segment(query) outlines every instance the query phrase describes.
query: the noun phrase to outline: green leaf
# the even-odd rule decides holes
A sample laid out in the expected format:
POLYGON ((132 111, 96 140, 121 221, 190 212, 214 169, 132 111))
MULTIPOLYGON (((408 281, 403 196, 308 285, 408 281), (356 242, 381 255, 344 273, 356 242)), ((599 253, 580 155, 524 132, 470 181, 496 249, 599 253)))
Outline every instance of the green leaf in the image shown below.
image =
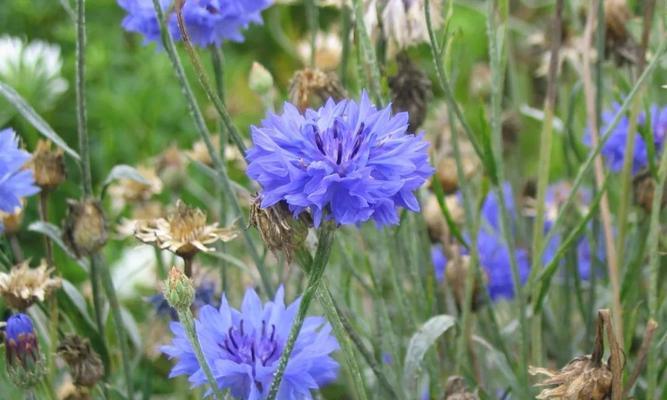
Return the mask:
POLYGON ((89 266, 87 260, 77 258, 76 256, 62 240, 62 233, 59 227, 51 223, 40 221, 32 222, 28 227, 28 231, 40 233, 47 236, 55 243, 73 260, 85 271, 89 271, 89 266))
POLYGON ((404 383, 406 390, 410 397, 414 397, 419 392, 417 387, 418 377, 423 359, 427 351, 436 341, 439 337, 455 324, 456 319, 449 315, 442 314, 431 318, 412 336, 409 343, 405 359, 403 374, 404 383))
POLYGON ((92 326, 94 325, 93 321, 88 312, 87 304, 84 297, 72 283, 65 279, 62 279, 62 288, 64 292, 71 301, 88 324, 92 326))
POLYGON ((7 99, 28 122, 43 135, 67 153, 78 162, 80 161, 80 157, 77 152, 70 148, 67 144, 51 127, 13 88, 5 83, 0 82, 0 94, 7 99))
POLYGON ((123 322, 123 326, 128 333, 130 339, 135 347, 136 348, 142 348, 142 344, 141 335, 138 324, 130 312, 125 308, 121 306, 120 310, 123 322))

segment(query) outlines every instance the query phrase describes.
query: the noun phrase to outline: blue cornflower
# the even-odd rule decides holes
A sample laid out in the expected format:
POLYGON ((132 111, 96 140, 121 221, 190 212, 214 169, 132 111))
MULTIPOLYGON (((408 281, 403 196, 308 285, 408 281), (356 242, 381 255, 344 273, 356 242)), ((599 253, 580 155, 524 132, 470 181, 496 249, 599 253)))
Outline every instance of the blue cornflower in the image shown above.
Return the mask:
POLYGON ((442 282, 445 277, 445 271, 447 263, 447 258, 444 252, 443 246, 440 244, 433 244, 431 247, 431 260, 433 265, 435 277, 438 282, 442 282))
MULTIPOLYGON (((610 170, 614 172, 618 172, 622 170, 625 156, 625 148, 628 132, 630 122, 628 116, 623 116, 613 130, 609 138, 602 148, 601 153, 605 159, 610 170)), ((656 152, 661 151, 667 131, 667 107, 661 109, 655 105, 651 107, 651 125, 646 128, 647 119, 645 113, 639 113, 637 120, 637 127, 640 129, 649 129, 649 133, 653 138, 654 145, 656 152)), ((637 131, 634 136, 636 137, 632 168, 634 174, 648 165, 648 149, 643 137, 637 131)), ((608 129, 614 117, 621 107, 619 103, 614 103, 609 110, 602 111, 602 126, 599 132, 603 133, 608 129)), ((584 137, 584 143, 591 147, 591 142, 590 131, 584 137)))
POLYGON ((309 209, 317 227, 324 218, 340 224, 359 224, 372 218, 378 226, 399 223, 397 207, 403 207, 416 212, 421 208, 413 192, 423 185, 434 171, 429 162, 427 150, 428 144, 422 137, 408 134, 408 113, 392 115, 390 106, 378 111, 364 92, 359 103, 352 100, 344 100, 337 103, 330 99, 318 110, 307 109, 303 116, 294 105, 285 103, 283 115, 270 114, 259 127, 252 127, 253 146, 247 154, 249 176, 259 182, 262 188, 262 208, 269 207, 281 201, 287 203, 294 216, 309 209))
MULTIPOLYGON (((193 43, 201 47, 220 46, 225 40, 240 42, 244 40, 241 30, 245 29, 252 23, 262 23, 261 12, 272 4, 272 0, 185 0, 183 7, 183 17, 189 35, 193 43)), ((119 5, 128 12, 122 23, 124 29, 131 32, 136 32, 144 35, 146 42, 160 42, 160 30, 152 0, 118 0, 119 5)), ((173 10, 174 0, 159 0, 160 4, 165 12, 169 13, 167 23, 169 31, 173 38, 177 40, 181 38, 176 16, 173 10)))
POLYGON ((25 314, 20 313, 12 315, 6 322, 5 342, 7 365, 12 367, 19 366, 26 368, 36 363, 39 359, 38 341, 34 331, 32 320, 25 314))
MULTIPOLYGON (((203 352, 221 389, 229 389, 235 399, 266 399, 282 351, 300 304, 300 299, 286 307, 284 303, 284 291, 282 286, 276 294, 274 301, 263 305, 254 290, 250 288, 246 291, 240 311, 229 306, 224 295, 219 310, 207 305, 201 308, 196 324, 196 328, 203 352)), ((306 317, 288 364, 277 398, 283 400, 312 399, 310 391, 336 380, 339 364, 329 355, 340 347, 331 332, 331 326, 322 317, 306 317)), ((170 327, 175 336, 172 344, 162 347, 162 351, 171 358, 176 358, 177 362, 169 377, 188 375, 193 386, 199 386, 208 382, 197 361, 183 327, 180 323, 172 322, 170 327)))
MULTIPOLYGON (((215 297, 215 292, 216 290, 215 283, 211 281, 205 281, 195 288, 195 296, 193 306, 193 310, 198 310, 205 305, 210 305, 214 307, 218 307, 219 303, 215 297)), ((154 306, 157 316, 169 316, 173 321, 178 319, 177 311, 171 307, 162 293, 157 293, 146 300, 154 306)))
MULTIPOLYGON (((30 154, 18 147, 18 140, 13 130, 10 129, 0 130, 0 211, 12 214, 21 206, 20 198, 38 193, 39 189, 35 184, 32 171, 28 169, 22 169, 24 165, 30 158, 30 154)), ((0 224, 0 233, 3 227, 0 224)))

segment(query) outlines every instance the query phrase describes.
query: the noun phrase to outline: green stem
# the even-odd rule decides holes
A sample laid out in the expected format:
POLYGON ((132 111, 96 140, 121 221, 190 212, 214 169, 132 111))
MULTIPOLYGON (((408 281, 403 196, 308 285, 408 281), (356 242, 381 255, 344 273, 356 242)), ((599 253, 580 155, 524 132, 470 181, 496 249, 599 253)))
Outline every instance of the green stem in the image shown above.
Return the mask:
POLYGON ((350 51, 350 35, 352 28, 351 15, 350 11, 347 7, 343 7, 341 11, 342 24, 341 33, 342 50, 340 68, 339 73, 342 86, 345 87, 347 86, 347 75, 348 63, 350 51))
MULTIPOLYGON (((540 143, 537 188, 536 214, 533 226, 532 254, 538 254, 543 244, 546 192, 549 180, 551 153, 553 138, 553 121, 556 96, 559 52, 560 46, 563 0, 557 0, 556 13, 554 18, 547 91, 544 107, 544 119, 540 143)), ((542 355, 541 314, 532 316, 532 365, 542 365, 542 355)), ((534 281, 542 261, 540 257, 533 257, 529 280, 529 289, 534 299, 537 286, 534 281)))
MULTIPOLYGON (((663 150, 661 157, 657 183, 655 186, 650 221, 650 228, 648 237, 649 271, 649 317, 657 321, 662 310, 665 299, 663 295, 662 299, 662 303, 659 291, 660 263, 661 254, 659 251, 659 244, 661 225, 660 216, 664 190, 667 177, 667 150, 663 150)), ((647 374, 647 394, 646 398, 657 398, 658 394, 656 392, 658 376, 660 369, 657 357, 660 352, 657 346, 656 340, 652 345, 653 350, 648 352, 647 374)))
POLYGON ((92 182, 90 164, 89 141, 87 129, 87 119, 85 93, 85 57, 86 37, 85 14, 85 0, 77 0, 76 5, 76 32, 77 36, 76 45, 76 78, 77 126, 79 145, 79 152, 81 159, 81 163, 82 185, 84 196, 88 197, 92 196, 92 182))
POLYGON ((363 56, 361 61, 364 66, 364 72, 368 78, 368 89, 377 107, 383 104, 380 83, 380 73, 374 48, 366 28, 364 21, 364 11, 363 7, 364 3, 360 0, 353 0, 353 8, 355 23, 355 34, 359 42, 360 48, 363 56))
POLYGON ((186 333, 195 353, 196 358, 204 373, 214 394, 214 398, 223 399, 224 396, 217 383, 202 350, 201 345, 198 339, 193 315, 189 307, 186 307, 181 310, 177 310, 179 319, 186 333))
POLYGON ((318 246, 315 256, 308 273, 309 277, 308 284, 302 296, 298 311, 292 326, 284 349, 279 360, 277 368, 272 381, 267 399, 270 400, 275 400, 277 395, 291 354, 306 316, 309 306, 317 292, 321 281, 331 252, 335 231, 335 224, 325 222, 320 229, 318 246))
MULTIPOLYGON (((171 62, 188 104, 191 115, 200 136, 204 142, 214 164, 224 192, 228 195, 230 203, 239 220, 240 226, 247 226, 246 217, 242 211, 228 177, 225 166, 213 145, 211 137, 186 76, 182 65, 175 48, 174 42, 165 25, 165 17, 158 0, 152 0, 156 11, 160 25, 162 40, 165 50, 171 62)), ((263 262, 256 249, 249 232, 243 228, 242 233, 249 252, 257 267, 267 296, 271 297, 273 293, 271 282, 263 262)), ((195 54, 193 61, 196 68, 201 66, 195 54)), ((235 132, 235 126, 225 123, 230 132, 235 132)), ((237 143, 240 149, 245 153, 245 149, 241 143, 237 143)), ((211 85, 204 85, 208 93, 211 85)), ((218 98, 213 94, 219 105, 224 108, 220 103, 218 98)))
POLYGON ((318 19, 318 10, 314 0, 305 0, 306 19, 307 17, 308 28, 310 32, 310 45, 311 51, 310 60, 310 65, 312 68, 316 68, 316 53, 317 47, 318 19))
MULTIPOLYGON (((57 348, 58 332, 58 306, 56 296, 52 296, 48 299, 49 311, 49 338, 52 349, 57 348)), ((39 195, 39 213, 41 221, 48 224, 48 190, 42 190, 39 195)), ((48 268, 54 268, 53 251, 52 241, 48 235, 44 235, 44 245, 47 263, 48 268)), ((55 352, 51 351, 48 355, 48 369, 49 379, 53 381, 56 373, 55 364, 55 352)))
POLYGON ((125 377, 128 396, 128 399, 133 399, 132 370, 124 327, 119 303, 110 272, 107 266, 103 264, 100 254, 97 254, 92 257, 98 265, 100 272, 105 293, 108 299, 112 318, 114 321, 114 325, 121 353, 121 358, 123 370, 125 377))

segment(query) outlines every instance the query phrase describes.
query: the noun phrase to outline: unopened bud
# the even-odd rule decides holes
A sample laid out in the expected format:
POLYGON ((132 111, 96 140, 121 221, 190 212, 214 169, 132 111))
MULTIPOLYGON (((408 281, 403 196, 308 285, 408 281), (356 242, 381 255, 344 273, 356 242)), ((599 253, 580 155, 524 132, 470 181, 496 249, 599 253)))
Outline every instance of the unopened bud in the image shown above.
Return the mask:
POLYGON ((251 90, 260 95, 264 95, 268 93, 272 90, 274 85, 274 81, 272 76, 270 72, 261 64, 257 62, 253 62, 250 72, 249 77, 249 86, 251 90))
POLYGON ((65 225, 63 233, 63 239, 78 257, 87 256, 94 254, 103 247, 107 240, 107 231, 106 222, 102 208, 98 201, 93 199, 87 199, 82 201, 68 200, 68 215, 65 221, 65 225))
POLYGON ((164 290, 164 294, 170 306, 179 311, 189 309, 193 303, 195 295, 195 291, 192 280, 185 275, 181 270, 174 266, 170 272, 164 290))
POLYGON ((5 336, 6 366, 8 375, 14 384, 21 388, 30 388, 35 386, 42 378, 46 371, 44 357, 39 351, 38 342, 33 326, 32 321, 29 316, 20 313, 12 316, 7 320, 5 336))

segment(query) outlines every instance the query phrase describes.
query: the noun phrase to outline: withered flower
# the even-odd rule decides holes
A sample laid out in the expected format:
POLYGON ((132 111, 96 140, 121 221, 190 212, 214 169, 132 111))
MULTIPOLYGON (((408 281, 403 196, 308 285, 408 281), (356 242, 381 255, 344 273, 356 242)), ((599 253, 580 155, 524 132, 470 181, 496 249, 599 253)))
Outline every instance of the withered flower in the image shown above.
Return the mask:
POLYGON ((217 223, 207 225, 206 214, 200 209, 190 207, 179 200, 176 204, 176 209, 166 218, 160 218, 139 224, 135 233, 137 239, 148 244, 155 244, 162 249, 168 250, 185 259, 190 259, 199 252, 210 252, 215 250, 206 246, 218 241, 228 242, 238 236, 234 228, 219 228, 217 223))
POLYGON ((104 367, 100 357, 92 348, 88 339, 75 335, 67 335, 60 343, 57 349, 57 353, 63 358, 69 367, 75 386, 92 387, 104 376, 104 367))
POLYGON ((135 204, 132 208, 131 219, 122 218, 116 228, 116 232, 123 238, 129 237, 134 235, 137 229, 137 227, 150 221, 160 218, 164 213, 162 204, 157 201, 148 201, 135 204))
POLYGON ((306 68, 295 73, 290 82, 289 93, 289 101, 297 107, 303 113, 307 108, 320 106, 330 98, 336 101, 340 101, 346 97, 346 91, 342 86, 337 76, 334 72, 324 72, 318 69, 314 69, 306 68))
POLYGON ((52 142, 40 139, 37 144, 36 148, 28 165, 33 171, 35 182, 39 187, 46 191, 53 190, 63 182, 66 178, 66 173, 63 153, 63 150, 57 147, 54 151, 52 148, 52 142))
MULTIPOLYGON (((448 225, 435 195, 430 194, 425 202, 423 214, 426 222, 430 238, 434 242, 448 242, 450 234, 448 225)), ((459 225, 463 222, 464 212, 462 206, 455 195, 445 196, 445 202, 454 222, 459 225)))
POLYGON ((432 97, 432 84, 428 76, 418 65, 413 62, 406 53, 402 52, 397 55, 396 60, 398 64, 398 70, 397 74, 389 78, 389 86, 391 90, 392 102, 392 107, 394 112, 408 112, 409 116, 409 124, 408 131, 411 133, 416 133, 417 129, 421 126, 426 118, 428 103, 432 97))
POLYGON ((43 259, 38 268, 30 268, 27 260, 13 267, 9 273, 0 273, 0 294, 9 306, 20 311, 24 311, 36 302, 42 302, 55 290, 61 287, 61 280, 58 278, 50 278, 54 268, 49 268, 46 262, 43 259))
MULTIPOLYGON (((16 234, 20 229, 23 219, 24 211, 23 207, 16 207, 13 213, 7 213, 1 210, 0 211, 0 230, 4 230, 5 233, 9 235, 16 234)), ((23 203, 25 202, 22 200, 20 201, 23 203)))
POLYGON ((78 257, 91 255, 103 247, 107 240, 107 233, 106 220, 100 204, 97 200, 91 198, 79 201, 70 199, 68 202, 68 214, 65 220, 63 232, 63 240, 74 253, 78 257))
POLYGON ((477 400, 480 398, 476 393, 468 391, 465 382, 463 378, 459 376, 452 376, 448 378, 445 388, 445 396, 442 400, 477 400))
MULTIPOLYGON (((656 185, 656 181, 649 170, 645 170, 638 173, 633 180, 633 184, 634 200, 636 204, 644 209, 648 214, 652 211, 656 185)), ((663 188, 663 192, 661 206, 663 209, 667 204, 667 184, 663 188)))
MULTIPOLYGON (((462 255, 458 257, 449 257, 445 271, 446 279, 453 293, 457 306, 462 308, 465 298, 465 283, 469 273, 476 273, 471 267, 470 255, 462 255)), ((474 311, 484 304, 484 300, 483 291, 489 282, 488 274, 482 269, 482 275, 483 284, 478 279, 474 278, 473 284, 472 303, 472 310, 474 311)))
POLYGON ((154 168, 143 165, 137 167, 137 171, 147 182, 140 182, 136 180, 124 178, 120 179, 115 183, 109 187, 108 192, 112 199, 114 209, 121 209, 127 204, 132 204, 137 202, 149 200, 153 195, 158 194, 162 191, 162 182, 158 176, 154 168))
POLYGON ((284 253, 289 263, 292 259, 295 251, 305 240, 308 233, 308 228, 312 223, 307 213, 301 213, 297 219, 293 217, 287 206, 284 202, 280 202, 271 207, 265 208, 261 208, 261 199, 258 195, 252 202, 250 214, 250 224, 257 228, 263 241, 271 251, 284 253))

